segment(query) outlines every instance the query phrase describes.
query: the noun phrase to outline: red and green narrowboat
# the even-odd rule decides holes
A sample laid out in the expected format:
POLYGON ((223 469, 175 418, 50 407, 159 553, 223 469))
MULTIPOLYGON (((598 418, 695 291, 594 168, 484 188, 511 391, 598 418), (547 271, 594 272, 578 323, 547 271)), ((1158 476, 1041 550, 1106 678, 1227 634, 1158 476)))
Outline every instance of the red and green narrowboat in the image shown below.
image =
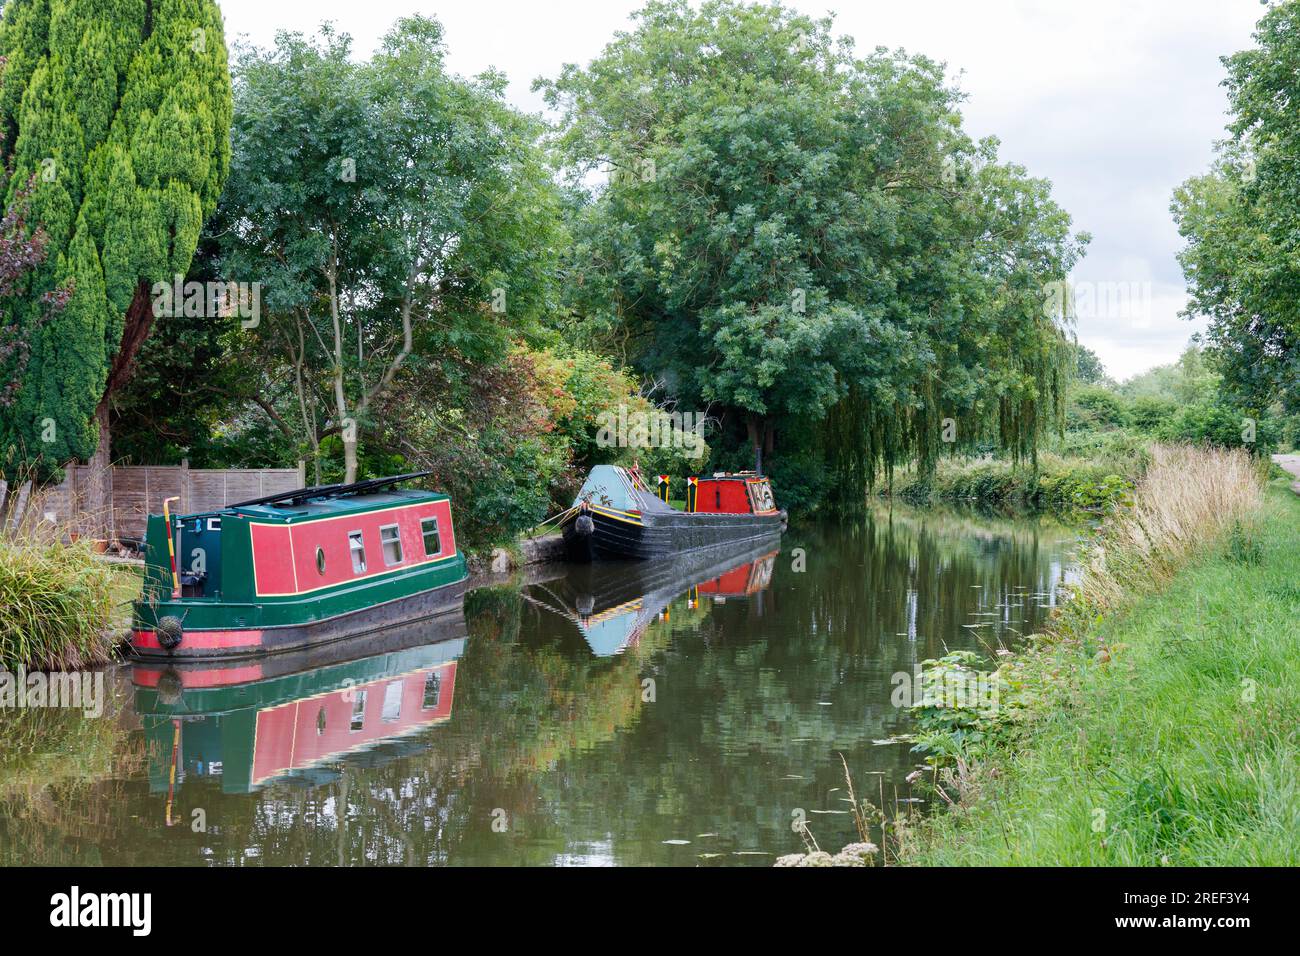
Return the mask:
POLYGON ((612 559, 646 559, 677 555, 699 549, 730 545, 745 547, 780 538, 788 516, 775 505, 769 479, 753 472, 717 473, 710 476, 687 479, 684 511, 668 505, 670 495, 666 475, 659 478, 659 495, 649 490, 637 470, 602 464, 593 468, 561 526, 569 560, 583 562, 612 559))
POLYGON ((217 511, 185 515, 150 515, 146 535, 146 570, 142 599, 136 602, 131 644, 136 656, 185 660, 242 656, 301 649, 441 615, 459 607, 467 574, 466 561, 457 547, 448 495, 396 486, 426 475, 418 473, 346 484, 314 487, 233 504, 217 511))

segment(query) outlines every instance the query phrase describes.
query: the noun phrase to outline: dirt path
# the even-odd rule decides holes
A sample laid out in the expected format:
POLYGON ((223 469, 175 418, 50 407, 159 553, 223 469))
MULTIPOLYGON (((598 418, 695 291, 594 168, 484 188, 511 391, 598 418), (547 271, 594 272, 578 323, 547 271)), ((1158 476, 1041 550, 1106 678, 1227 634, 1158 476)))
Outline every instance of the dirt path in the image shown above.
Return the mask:
MULTIPOLYGON (((1276 455, 1272 456, 1272 460, 1298 479, 1300 479, 1300 454, 1289 454, 1287 455, 1276 455)), ((1300 495, 1300 480, 1296 480, 1291 486, 1293 491, 1300 495)))

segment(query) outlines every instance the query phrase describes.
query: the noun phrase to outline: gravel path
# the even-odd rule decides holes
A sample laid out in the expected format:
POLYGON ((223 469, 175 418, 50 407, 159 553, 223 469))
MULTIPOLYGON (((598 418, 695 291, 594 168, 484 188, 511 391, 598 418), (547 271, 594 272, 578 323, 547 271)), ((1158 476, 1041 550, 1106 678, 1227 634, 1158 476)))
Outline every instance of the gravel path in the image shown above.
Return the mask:
MULTIPOLYGON (((1287 455, 1273 455, 1271 459, 1298 479, 1300 479, 1300 454, 1289 454, 1287 455)), ((1300 480, 1296 480, 1291 486, 1293 491, 1300 495, 1300 480)))

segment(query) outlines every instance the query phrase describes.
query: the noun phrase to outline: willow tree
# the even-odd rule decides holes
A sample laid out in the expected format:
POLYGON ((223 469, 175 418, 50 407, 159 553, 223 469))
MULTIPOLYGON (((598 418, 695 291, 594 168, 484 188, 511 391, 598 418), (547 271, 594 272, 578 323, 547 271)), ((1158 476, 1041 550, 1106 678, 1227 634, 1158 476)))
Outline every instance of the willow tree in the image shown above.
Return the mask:
POLYGON ((45 232, 47 257, 34 274, 26 304, 15 307, 15 322, 30 340, 25 374, 17 395, 0 420, 0 445, 52 469, 74 458, 93 459, 101 477, 91 485, 90 512, 103 520, 110 448, 109 407, 115 390, 125 381, 154 320, 151 286, 187 272, 206 216, 215 208, 230 162, 231 93, 221 15, 214 0, 10 0, 0 24, 0 53, 7 61, 0 106, 9 199, 32 183, 29 218, 45 232), (45 322, 41 298, 58 287, 71 289, 66 307, 45 322))
POLYGON ((1041 309, 1043 284, 1066 276, 1078 250, 1066 216, 1051 203, 1047 185, 997 161, 994 142, 974 143, 961 131, 960 93, 946 83, 942 66, 923 57, 879 50, 859 58, 847 39, 834 37, 831 19, 814 20, 779 5, 655 0, 586 69, 568 65, 556 80, 538 83, 560 116, 554 144, 580 190, 596 170, 608 173, 574 221, 576 244, 569 266, 577 307, 597 322, 621 329, 640 370, 670 382, 680 402, 710 403, 721 417, 739 424, 759 466, 801 447, 857 495, 880 467, 908 458, 932 462, 947 418, 962 419, 959 442, 987 433, 1015 452, 1029 450, 1055 402, 1056 371, 1066 359, 1062 329, 1041 309))

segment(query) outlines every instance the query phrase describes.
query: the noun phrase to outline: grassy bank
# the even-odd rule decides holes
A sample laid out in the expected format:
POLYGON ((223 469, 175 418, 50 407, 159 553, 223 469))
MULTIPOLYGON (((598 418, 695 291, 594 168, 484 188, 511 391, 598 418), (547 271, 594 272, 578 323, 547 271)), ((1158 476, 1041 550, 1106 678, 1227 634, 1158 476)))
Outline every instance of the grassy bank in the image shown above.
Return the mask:
POLYGON ((67 669, 91 666, 108 661, 124 621, 123 604, 138 593, 138 576, 129 570, 119 570, 97 559, 86 544, 67 546, 40 532, 0 540, 0 669, 67 669))
POLYGON ((1300 558, 1300 501, 1278 480, 1261 499, 1253 465, 1241 456, 1167 449, 1135 492, 1135 505, 1107 528, 1091 554, 1077 596, 1053 631, 1001 667, 999 715, 970 718, 989 732, 975 744, 950 746, 930 780, 952 807, 896 829, 897 851, 904 862, 926 865, 1247 865, 1300 863, 1300 558))

